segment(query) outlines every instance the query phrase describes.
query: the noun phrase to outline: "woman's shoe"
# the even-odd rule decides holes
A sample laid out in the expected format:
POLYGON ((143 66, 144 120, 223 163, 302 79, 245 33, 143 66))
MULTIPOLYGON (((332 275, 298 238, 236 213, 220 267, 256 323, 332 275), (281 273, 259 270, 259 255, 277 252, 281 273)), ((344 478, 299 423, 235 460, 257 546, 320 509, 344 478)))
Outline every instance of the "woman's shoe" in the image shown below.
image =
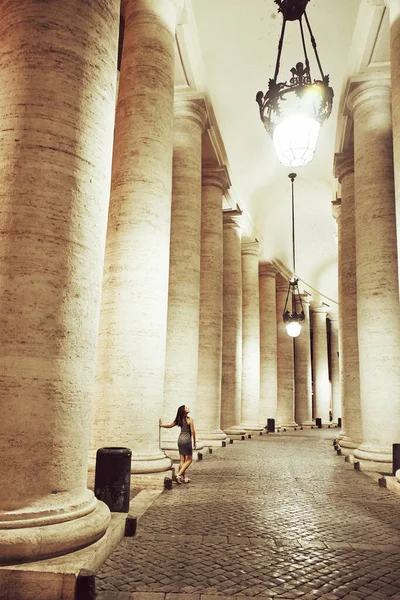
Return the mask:
POLYGON ((185 483, 189 483, 191 481, 188 477, 184 477, 186 478, 183 478, 183 482, 185 483))
POLYGON ((182 476, 180 475, 176 475, 176 480, 177 484, 181 484, 182 482, 182 476))

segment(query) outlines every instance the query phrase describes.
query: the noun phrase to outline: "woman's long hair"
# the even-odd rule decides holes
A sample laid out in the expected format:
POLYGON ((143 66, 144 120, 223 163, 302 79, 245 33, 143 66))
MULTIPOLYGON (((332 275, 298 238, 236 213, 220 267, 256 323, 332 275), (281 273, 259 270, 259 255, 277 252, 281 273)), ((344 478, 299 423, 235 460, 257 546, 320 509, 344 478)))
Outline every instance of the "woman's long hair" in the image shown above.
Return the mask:
POLYGON ((175 420, 176 424, 181 427, 184 422, 186 422, 186 416, 185 409, 185 405, 181 405, 178 409, 177 414, 175 420))

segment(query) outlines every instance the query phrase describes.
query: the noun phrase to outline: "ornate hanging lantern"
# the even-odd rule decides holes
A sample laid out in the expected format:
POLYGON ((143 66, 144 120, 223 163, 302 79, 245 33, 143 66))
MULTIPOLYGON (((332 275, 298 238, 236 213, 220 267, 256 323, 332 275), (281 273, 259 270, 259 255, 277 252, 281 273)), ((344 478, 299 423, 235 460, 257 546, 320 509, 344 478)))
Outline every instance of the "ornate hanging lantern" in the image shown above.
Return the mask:
POLYGON ((265 94, 261 91, 257 92, 256 99, 259 106, 260 116, 265 128, 272 138, 280 162, 287 166, 299 166, 304 165, 311 161, 314 155, 321 124, 331 115, 334 94, 333 90, 329 85, 329 75, 324 75, 317 51, 316 42, 312 32, 306 12, 306 6, 310 0, 274 0, 279 7, 278 12, 283 14, 283 21, 274 76, 269 82, 268 90, 265 94), (277 82, 285 30, 287 21, 298 21, 300 29, 304 58, 304 62, 298 62, 291 70, 292 76, 288 82, 277 82), (321 78, 312 80, 302 21, 303 15, 306 23, 320 72, 321 78))

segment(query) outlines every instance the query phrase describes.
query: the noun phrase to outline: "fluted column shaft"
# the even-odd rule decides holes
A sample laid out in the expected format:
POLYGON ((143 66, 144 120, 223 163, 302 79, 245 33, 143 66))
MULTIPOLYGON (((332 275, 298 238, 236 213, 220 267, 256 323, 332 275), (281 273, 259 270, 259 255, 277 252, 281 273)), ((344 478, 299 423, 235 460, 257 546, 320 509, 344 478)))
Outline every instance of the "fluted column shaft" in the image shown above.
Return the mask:
POLYGON ((354 453, 362 468, 391 472, 392 444, 400 439, 400 368, 400 311, 398 293, 398 276, 392 141, 390 81, 381 80, 358 85, 349 96, 349 106, 353 113, 354 123, 356 264, 357 272, 357 310, 363 443, 354 453))
POLYGON ((322 424, 330 424, 329 415, 331 401, 330 394, 328 359, 327 327, 326 322, 327 312, 325 306, 313 308, 311 314, 313 333, 312 339, 313 349, 313 374, 315 407, 315 418, 322 418, 322 424))
POLYGON ((261 423, 265 426, 269 417, 276 420, 277 412, 277 335, 276 312, 276 279, 277 270, 272 264, 264 263, 259 265, 260 323, 260 415, 261 423))
POLYGON ((338 244, 338 262, 339 266, 338 279, 339 315, 339 352, 341 368, 342 424, 343 435, 339 441, 343 455, 350 454, 362 441, 362 432, 361 413, 357 313, 356 249, 355 214, 354 159, 354 154, 349 152, 335 155, 335 173, 341 185, 341 199, 340 216, 338 220, 339 233, 338 244))
POLYGON ((162 408, 166 337, 171 201, 174 70, 174 43, 176 8, 174 0, 123 0, 125 23, 115 130, 112 181, 99 339, 98 367, 96 380, 93 449, 103 446, 126 446, 132 449, 132 473, 159 472, 168 469, 171 463, 160 450, 158 421, 162 408))
POLYGON ((242 242, 242 297, 243 301, 242 310, 243 318, 242 341, 243 346, 242 351, 242 424, 245 430, 262 430, 263 426, 260 422, 260 327, 259 300, 258 264, 259 250, 259 242, 242 242))
MULTIPOLYGON (((309 305, 309 297, 303 294, 302 299, 303 309, 305 314, 305 318, 300 335, 294 339, 294 346, 295 399, 295 419, 298 424, 302 426, 310 426, 314 424, 312 417, 312 379, 311 356, 310 322, 309 305)), ((301 310, 298 303, 297 312, 301 310)))
POLYGON ((200 303, 199 348, 198 391, 196 429, 200 438, 208 445, 221 445, 221 440, 225 439, 227 435, 220 430, 221 412, 222 336, 223 290, 223 224, 222 203, 223 195, 229 184, 229 177, 225 168, 217 168, 203 171, 202 184, 201 231, 200 303))
POLYGON ((228 435, 246 433, 241 426, 242 353, 242 280, 240 211, 224 211, 223 218, 223 328, 222 361, 221 410, 221 427, 228 435))
POLYGON ((392 112, 393 134, 394 169, 395 183, 396 207, 397 241, 397 248, 399 276, 400 281, 400 0, 385 0, 389 9, 390 29, 390 62, 391 74, 392 112))
MULTIPOLYGON (((193 416, 196 420, 196 408, 198 373, 200 289, 201 205, 202 198, 201 175, 201 158, 202 136, 207 116, 203 101, 179 99, 175 100, 174 125, 173 178, 172 201, 168 317, 163 418, 166 422, 171 422, 175 416, 178 407, 183 404, 191 408, 193 416)), ((169 447, 168 439, 176 445, 176 430, 162 429, 162 437, 163 447, 169 447)))
POLYGON ((338 320, 332 317, 330 320, 330 346, 331 368, 331 378, 332 400, 332 419, 334 423, 337 423, 339 417, 341 417, 341 388, 339 366, 339 358, 338 354, 339 350, 339 343, 338 320))
POLYGON ((276 278, 276 300, 277 310, 276 314, 277 326, 277 361, 278 383, 277 424, 281 427, 293 427, 297 426, 295 419, 295 403, 294 380, 294 345, 293 338, 288 335, 284 324, 282 318, 289 285, 288 281, 282 276, 279 273, 276 278))
POLYGON ((0 314, 2 335, 0 369, 1 406, 0 435, 1 462, 0 473, 0 563, 39 559, 44 556, 67 553, 94 542, 104 534, 110 519, 109 510, 86 488, 91 410, 111 169, 111 152, 114 122, 119 8, 118 2, 35 2, 16 1, 0 4, 3 56, 0 80, 2 142, 0 148, 1 163, 4 167, 0 198, 0 314))

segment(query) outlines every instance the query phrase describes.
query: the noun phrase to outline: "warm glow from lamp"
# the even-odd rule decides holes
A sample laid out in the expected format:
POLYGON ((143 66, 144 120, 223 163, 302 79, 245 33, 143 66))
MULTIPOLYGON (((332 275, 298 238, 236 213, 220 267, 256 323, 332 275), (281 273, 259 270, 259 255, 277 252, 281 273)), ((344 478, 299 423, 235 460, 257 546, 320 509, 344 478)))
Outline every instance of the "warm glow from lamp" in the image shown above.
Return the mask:
POLYGON ((293 337, 298 337, 301 332, 302 326, 298 321, 291 321, 286 324, 286 329, 289 336, 295 338, 293 337))
POLYGON ((286 166, 302 166, 310 162, 313 158, 315 151, 320 128, 320 124, 316 119, 306 116, 300 114, 296 114, 285 119, 275 126, 273 137, 274 145, 280 162, 286 166))

